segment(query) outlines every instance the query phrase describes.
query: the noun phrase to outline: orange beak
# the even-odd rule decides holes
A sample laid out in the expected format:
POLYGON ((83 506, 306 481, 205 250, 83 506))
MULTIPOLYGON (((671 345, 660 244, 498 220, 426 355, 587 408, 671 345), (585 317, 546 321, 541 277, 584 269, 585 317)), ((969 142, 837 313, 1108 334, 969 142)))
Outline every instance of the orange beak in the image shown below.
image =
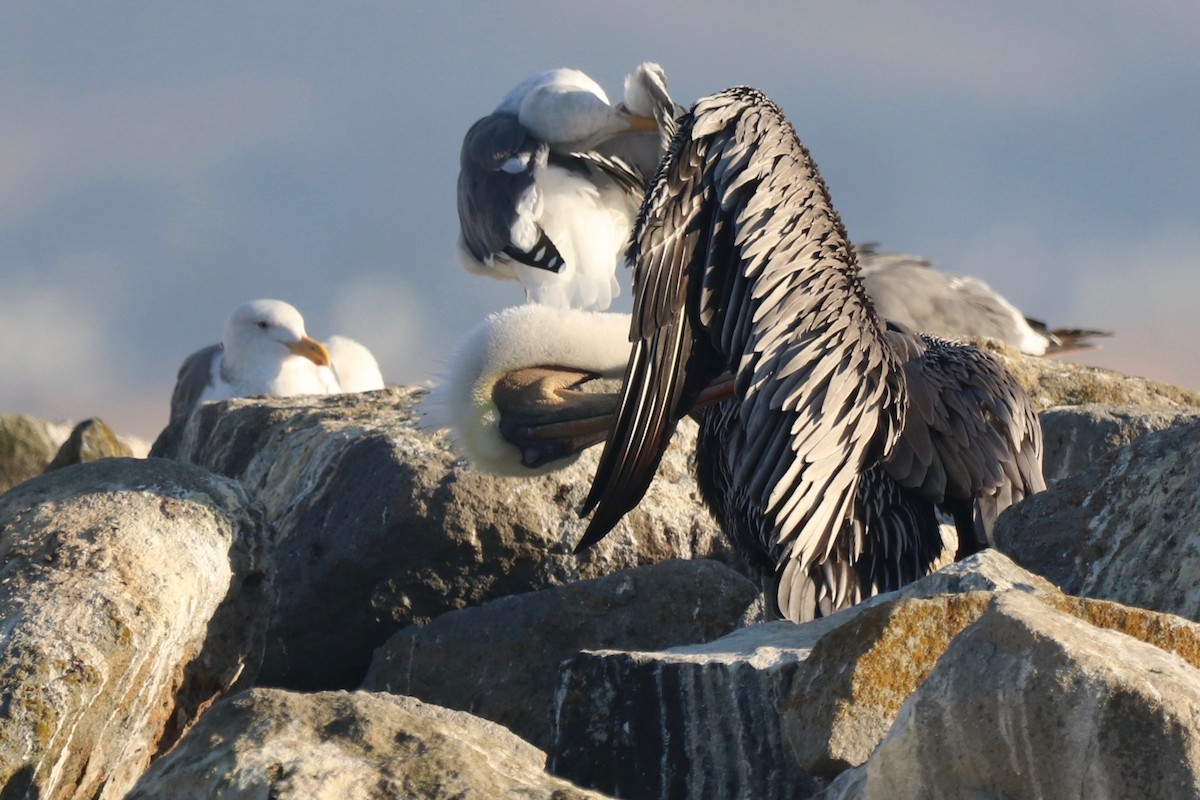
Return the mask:
POLYGON ((306 336, 296 342, 287 344, 288 349, 294 354, 308 359, 318 366, 328 366, 331 362, 330 355, 323 344, 307 336, 306 336))

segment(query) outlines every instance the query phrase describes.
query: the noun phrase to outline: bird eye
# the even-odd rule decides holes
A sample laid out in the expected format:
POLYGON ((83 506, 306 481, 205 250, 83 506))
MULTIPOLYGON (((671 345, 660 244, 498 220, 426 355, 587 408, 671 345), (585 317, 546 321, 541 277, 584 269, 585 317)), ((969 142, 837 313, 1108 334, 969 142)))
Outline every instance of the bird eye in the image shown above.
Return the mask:
POLYGON ((259 321, 256 323, 258 328, 266 330, 269 327, 267 322, 265 321, 259 321))

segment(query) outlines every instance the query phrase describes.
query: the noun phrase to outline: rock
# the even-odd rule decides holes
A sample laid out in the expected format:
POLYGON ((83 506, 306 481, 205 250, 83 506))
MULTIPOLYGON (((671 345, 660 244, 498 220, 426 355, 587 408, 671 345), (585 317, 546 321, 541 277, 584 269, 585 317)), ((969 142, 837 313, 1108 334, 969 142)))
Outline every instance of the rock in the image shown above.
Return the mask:
POLYGON ((136 455, 128 443, 120 438, 100 418, 92 418, 80 423, 75 427, 47 467, 46 472, 74 464, 82 463, 108 457, 132 457, 136 455))
POLYGON ((70 434, 70 426, 21 415, 0 415, 0 493, 26 480, 42 473, 54 457, 58 449, 70 434))
POLYGON ((925 682, 953 639, 1010 594, 1026 594, 1060 613, 1069 614, 1099 628, 1116 630, 1159 648, 1179 654, 1194 664, 1200 664, 1200 626, 1177 617, 1100 601, 1070 597, 1051 589, 1032 592, 973 592, 966 594, 944 594, 926 598, 898 597, 875 605, 821 638, 798 671, 790 698, 784 703, 784 727, 802 768, 827 777, 864 762, 891 728, 904 701, 925 682))
POLYGON ((558 686, 548 766, 551 772, 590 788, 627 798, 793 798, 812 793, 824 783, 801 768, 783 731, 783 707, 811 650, 830 632, 852 623, 863 612, 902 597, 923 597, 943 592, 1015 589, 1023 591, 1057 593, 1051 584, 1020 569, 997 551, 985 551, 907 586, 899 592, 879 596, 850 609, 803 625, 775 622, 744 628, 711 643, 652 652, 600 651, 581 653, 563 665, 558 686))
POLYGON ((1043 474, 1049 484, 1086 469, 1103 455, 1128 444, 1141 435, 1200 418, 1200 409, 1106 404, 1088 404, 1076 406, 1064 406, 1043 410, 1040 415, 1044 438, 1043 474))
POLYGON ((410 698, 384 694, 331 692, 303 695, 278 690, 256 689, 217 703, 172 752, 155 763, 127 799, 169 798, 176 800, 217 800, 252 797, 279 800, 393 800, 397 798, 423 798, 427 800, 494 800, 505 798, 584 800, 603 797, 546 774, 542 768, 543 753, 498 725, 410 698))
POLYGON ((238 484, 198 468, 165 461, 108 459, 58 470, 28 481, 0 497, 0 740, 0 792, 4 797, 71 798, 121 798, 155 755, 170 747, 202 709, 238 683, 252 682, 262 650, 270 602, 270 571, 265 559, 267 539, 261 516, 238 484))
POLYGON ((1101 403, 1146 406, 1162 408, 1200 408, 1200 393, 1163 383, 1094 367, 1087 367, 1056 359, 1024 356, 1015 349, 993 339, 983 339, 970 342, 994 354, 1016 377, 1039 410, 1057 406, 1101 403))
POLYGON ((1179 615, 1195 620, 1200 619, 1200 483, 1196 478, 1196 466, 1200 461, 1200 420, 1137 438, 1128 446, 1100 457, 1091 467, 1061 481, 1006 512, 996 524, 997 545, 1022 566, 1046 577, 1069 594, 1098 598, 1179 615))
POLYGON ((989 797, 1090 798, 1192 798, 1200 796, 1200 671, 1183 659, 1114 631, 1100 630, 1017 592, 1001 597, 955 639, 926 680, 904 704, 890 733, 865 765, 843 774, 820 797, 826 800, 989 797))
POLYGON ((599 455, 595 449, 564 470, 539 478, 496 478, 471 469, 451 452, 442 436, 420 432, 413 424, 413 404, 424 390, 408 388, 328 397, 238 399, 204 406, 162 432, 152 452, 201 465, 242 482, 263 507, 278 532, 280 598, 259 683, 304 689, 357 687, 362 681, 373 651, 404 626, 425 623, 447 611, 647 563, 720 554, 736 561, 701 501, 688 462, 694 447, 695 425, 683 425, 644 501, 603 542, 577 557, 571 550, 586 526, 578 515, 599 455))
POLYGON ((394 635, 376 654, 362 688, 416 696, 428 702, 463 710, 502 724, 543 750, 549 745, 551 702, 560 664, 582 650, 604 648, 653 649, 712 640, 732 631, 759 594, 756 586, 729 568, 711 560, 665 562, 620 572, 610 576, 498 599, 480 606, 446 613, 424 626, 411 626, 394 635))

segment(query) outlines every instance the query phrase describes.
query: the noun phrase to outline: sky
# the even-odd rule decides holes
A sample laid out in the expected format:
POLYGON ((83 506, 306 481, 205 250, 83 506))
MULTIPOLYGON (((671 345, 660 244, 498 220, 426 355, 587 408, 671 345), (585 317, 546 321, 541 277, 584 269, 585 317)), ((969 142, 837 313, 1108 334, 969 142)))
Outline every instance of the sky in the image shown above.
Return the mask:
POLYGON ((229 314, 246 300, 273 296, 299 307, 314 338, 348 334, 372 348, 389 383, 414 384, 435 376, 466 331, 488 313, 524 300, 518 284, 472 276, 457 264, 455 187, 462 136, 508 89, 533 72, 561 66, 581 68, 619 99, 623 76, 644 60, 664 65, 674 99, 683 104, 736 84, 754 84, 782 106, 817 162, 852 238, 931 259, 943 270, 981 277, 1031 316, 1053 325, 1110 329, 1117 335, 1075 360, 1200 390, 1200 5, 1196 0, 900 2, 643 2, 253 2, 60 4, 18 1, 0 4, 0 411, 73 422, 98 415, 120 432, 152 439, 165 424, 176 371, 186 355, 220 338, 229 314))

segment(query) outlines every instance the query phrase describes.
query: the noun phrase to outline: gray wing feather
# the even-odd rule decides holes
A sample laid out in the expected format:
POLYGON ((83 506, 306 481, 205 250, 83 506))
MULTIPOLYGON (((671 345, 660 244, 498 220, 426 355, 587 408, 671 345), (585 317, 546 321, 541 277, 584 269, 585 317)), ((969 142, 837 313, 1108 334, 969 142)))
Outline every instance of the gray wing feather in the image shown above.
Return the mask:
POLYGON ((170 409, 170 421, 174 421, 191 413, 199 403, 202 396, 207 388, 212 385, 213 364, 223 350, 222 344, 214 344, 197 351, 185 359, 177 374, 177 381, 172 394, 170 409))

